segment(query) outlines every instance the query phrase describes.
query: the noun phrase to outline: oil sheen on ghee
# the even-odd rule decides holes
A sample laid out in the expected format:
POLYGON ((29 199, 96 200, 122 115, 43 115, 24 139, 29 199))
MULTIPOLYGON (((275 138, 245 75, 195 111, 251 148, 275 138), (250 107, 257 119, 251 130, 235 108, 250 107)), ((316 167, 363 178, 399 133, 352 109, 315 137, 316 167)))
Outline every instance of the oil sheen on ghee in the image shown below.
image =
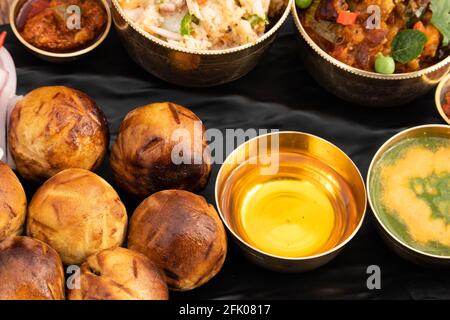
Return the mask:
POLYGON ((239 165, 231 174, 225 183, 222 202, 228 206, 227 211, 232 213, 231 221, 239 235, 245 241, 263 252, 278 256, 289 258, 299 258, 315 255, 329 250, 338 245, 347 234, 350 225, 356 223, 357 214, 353 194, 346 182, 340 175, 325 163, 308 155, 286 152, 279 152, 279 172, 274 175, 262 175, 261 166, 249 160, 239 165))

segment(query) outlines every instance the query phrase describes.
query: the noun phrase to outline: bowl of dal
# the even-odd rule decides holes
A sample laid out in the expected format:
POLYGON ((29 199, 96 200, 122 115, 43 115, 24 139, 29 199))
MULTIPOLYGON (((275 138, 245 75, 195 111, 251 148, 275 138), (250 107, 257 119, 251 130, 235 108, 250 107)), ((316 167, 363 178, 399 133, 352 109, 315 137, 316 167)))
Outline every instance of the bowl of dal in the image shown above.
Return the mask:
POLYGON ((399 133, 390 139, 379 149, 371 163, 367 180, 367 186, 370 205, 381 234, 391 248, 401 256, 411 261, 422 265, 446 267, 450 267, 450 127, 442 125, 426 125, 408 129, 399 133))

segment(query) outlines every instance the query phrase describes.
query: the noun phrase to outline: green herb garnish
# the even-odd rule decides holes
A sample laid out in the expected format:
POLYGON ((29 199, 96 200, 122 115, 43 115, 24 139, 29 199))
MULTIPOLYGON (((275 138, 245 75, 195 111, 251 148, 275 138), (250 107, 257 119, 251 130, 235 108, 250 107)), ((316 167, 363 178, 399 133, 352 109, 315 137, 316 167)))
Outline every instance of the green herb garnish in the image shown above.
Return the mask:
POLYGON ((433 13, 431 23, 440 31, 443 36, 443 40, 442 45, 447 46, 450 42, 450 0, 431 0, 431 10, 433 13))
POLYGON ((411 189, 416 193, 416 196, 426 202, 432 213, 432 217, 435 219, 442 219, 446 225, 450 225, 450 173, 444 173, 439 175, 434 172, 432 175, 425 178, 421 177, 415 178, 410 180, 411 189))
POLYGON ((397 34, 392 43, 392 56, 396 61, 400 63, 405 64, 419 57, 422 52, 427 41, 427 38, 425 34, 418 30, 408 29, 402 31, 397 34))
POLYGON ((248 18, 248 22, 250 23, 252 27, 254 27, 259 24, 264 23, 264 24, 268 24, 268 20, 265 18, 259 16, 255 14, 253 14, 248 18))
POLYGON ((183 18, 181 22, 180 32, 182 36, 191 35, 192 31, 192 29, 191 24, 193 23, 198 24, 199 22, 198 18, 188 13, 183 17, 183 18))

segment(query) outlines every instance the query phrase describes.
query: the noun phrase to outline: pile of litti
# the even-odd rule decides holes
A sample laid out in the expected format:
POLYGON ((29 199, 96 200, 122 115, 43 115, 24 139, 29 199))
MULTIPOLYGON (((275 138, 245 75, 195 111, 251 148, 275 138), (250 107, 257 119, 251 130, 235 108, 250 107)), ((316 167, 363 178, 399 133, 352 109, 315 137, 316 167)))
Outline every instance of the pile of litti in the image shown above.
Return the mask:
POLYGON ((43 183, 34 194, 28 206, 24 188, 14 172, 5 164, 0 162, 0 267, 0 300, 10 299, 133 300, 164 300, 169 298, 168 289, 182 291, 194 289, 206 283, 220 271, 227 253, 227 243, 225 229, 214 207, 203 198, 191 192, 201 191, 208 183, 211 167, 207 144, 204 138, 205 129, 199 118, 190 110, 172 103, 159 103, 138 108, 127 115, 122 124, 111 154, 111 163, 116 183, 125 193, 136 199, 144 199, 132 215, 129 227, 127 211, 118 194, 108 182, 93 172, 102 162, 109 144, 109 132, 106 118, 94 101, 84 93, 67 87, 44 87, 32 91, 17 103, 12 112, 8 134, 8 145, 21 177, 33 183, 43 183), (128 232, 128 249, 122 247, 128 232), (177 164, 173 157, 185 159, 177 164), (70 270, 76 270, 75 276, 70 275, 70 270), (64 266, 69 276, 65 277, 64 266))

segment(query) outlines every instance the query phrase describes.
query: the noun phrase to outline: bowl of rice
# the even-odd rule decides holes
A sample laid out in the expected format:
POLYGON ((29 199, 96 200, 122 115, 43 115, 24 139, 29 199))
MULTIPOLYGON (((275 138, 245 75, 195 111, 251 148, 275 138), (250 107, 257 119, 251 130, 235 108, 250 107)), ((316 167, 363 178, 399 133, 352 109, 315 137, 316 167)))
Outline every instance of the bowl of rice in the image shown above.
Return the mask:
POLYGON ((255 67, 265 52, 269 49, 276 37, 280 28, 287 18, 294 0, 112 0, 112 10, 115 27, 125 47, 132 59, 153 75, 170 83, 190 87, 209 87, 231 82, 245 75, 255 67))

